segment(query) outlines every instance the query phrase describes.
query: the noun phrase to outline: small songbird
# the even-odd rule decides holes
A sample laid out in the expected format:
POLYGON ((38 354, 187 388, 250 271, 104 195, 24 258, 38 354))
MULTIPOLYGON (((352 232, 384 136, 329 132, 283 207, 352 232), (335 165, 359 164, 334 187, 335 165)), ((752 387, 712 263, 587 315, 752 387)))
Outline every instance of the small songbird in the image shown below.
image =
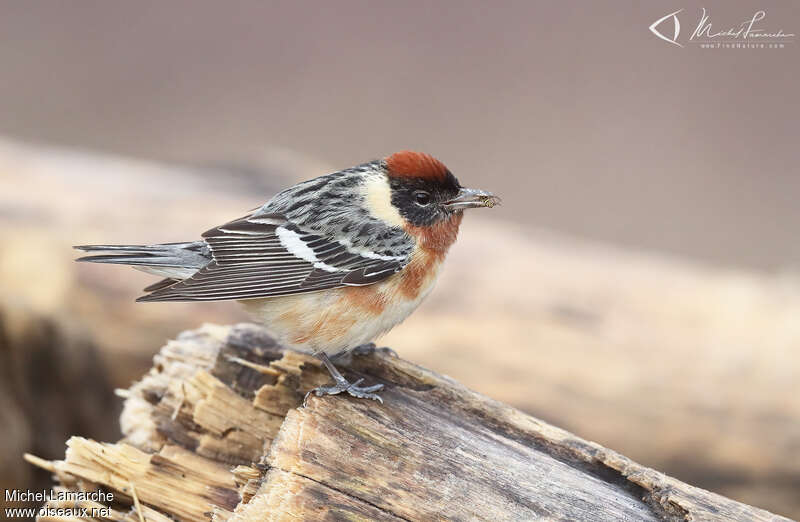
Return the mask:
POLYGON ((207 231, 199 241, 142 246, 128 245, 92 245, 74 247, 87 252, 107 252, 81 258, 77 261, 125 264, 165 278, 145 289, 138 301, 191 301, 238 300, 263 323, 283 346, 315 354, 326 366, 336 383, 313 391, 318 395, 346 392, 355 397, 382 400, 376 393, 383 385, 360 387, 360 380, 350 384, 336 369, 328 356, 366 345, 405 319, 432 290, 449 247, 454 243, 465 208, 492 207, 500 202, 492 193, 462 187, 452 173, 439 161, 427 154, 402 150, 387 157, 303 182, 284 190, 248 215, 207 231))

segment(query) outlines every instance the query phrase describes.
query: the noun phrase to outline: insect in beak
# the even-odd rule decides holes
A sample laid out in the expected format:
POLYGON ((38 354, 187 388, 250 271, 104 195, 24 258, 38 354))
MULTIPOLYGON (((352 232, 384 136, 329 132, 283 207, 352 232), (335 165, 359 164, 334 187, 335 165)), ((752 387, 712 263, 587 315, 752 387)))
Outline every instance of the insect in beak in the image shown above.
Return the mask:
POLYGON ((446 208, 456 210, 467 208, 477 208, 484 207, 491 208, 501 203, 500 198, 488 192, 479 189, 461 188, 457 196, 444 204, 446 208))

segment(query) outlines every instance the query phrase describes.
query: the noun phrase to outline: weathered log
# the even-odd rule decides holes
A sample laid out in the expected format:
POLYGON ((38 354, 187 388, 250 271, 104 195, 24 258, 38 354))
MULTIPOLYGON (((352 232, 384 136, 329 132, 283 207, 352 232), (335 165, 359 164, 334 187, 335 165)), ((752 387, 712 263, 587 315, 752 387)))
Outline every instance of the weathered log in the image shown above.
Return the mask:
POLYGON ((126 399, 121 424, 125 438, 117 443, 102 443, 78 437, 69 439, 65 460, 48 462, 28 456, 29 461, 53 472, 61 489, 87 491, 99 488, 116 494, 109 516, 113 520, 332 520, 529 520, 541 518, 576 520, 787 520, 767 512, 689 485, 463 387, 455 381, 385 353, 353 357, 341 365, 349 376, 385 384, 384 404, 344 397, 310 397, 306 406, 301 407, 305 392, 328 381, 327 373, 313 357, 281 349, 260 327, 249 325, 226 327, 207 325, 168 343, 154 359, 154 366, 142 380, 120 393, 126 399))

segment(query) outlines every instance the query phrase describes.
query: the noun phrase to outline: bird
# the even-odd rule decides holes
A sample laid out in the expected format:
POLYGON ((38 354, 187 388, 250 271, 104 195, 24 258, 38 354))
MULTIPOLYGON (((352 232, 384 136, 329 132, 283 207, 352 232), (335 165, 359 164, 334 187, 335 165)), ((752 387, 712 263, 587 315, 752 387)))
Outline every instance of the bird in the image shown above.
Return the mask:
POLYGON ((145 295, 136 299, 141 302, 238 300, 283 346, 317 356, 328 370, 334 383, 311 390, 318 396, 346 393, 354 397, 383 401, 377 393, 384 385, 361 386, 362 378, 350 383, 336 368, 330 358, 349 351, 375 348, 373 341, 407 318, 433 289, 448 251, 456 239, 465 209, 496 206, 501 199, 490 192, 463 187, 444 163, 423 152, 401 151, 385 157, 304 181, 284 190, 243 217, 207 230, 198 241, 145 245, 86 245, 73 247, 91 254, 76 261, 127 265, 164 278, 144 289, 145 295))

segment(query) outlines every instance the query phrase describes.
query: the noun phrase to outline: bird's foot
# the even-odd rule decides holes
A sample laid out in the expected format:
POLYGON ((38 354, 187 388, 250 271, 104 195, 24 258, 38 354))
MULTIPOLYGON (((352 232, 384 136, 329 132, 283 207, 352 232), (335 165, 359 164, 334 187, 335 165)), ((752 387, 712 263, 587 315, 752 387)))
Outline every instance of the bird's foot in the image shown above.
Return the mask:
POLYGON ((354 397, 359 398, 376 400, 383 404, 381 397, 374 392, 380 391, 385 386, 382 384, 377 384, 370 386, 363 387, 357 386, 363 381, 363 377, 352 383, 343 378, 336 378, 334 386, 327 387, 323 386, 313 389, 306 394, 303 401, 303 406, 305 407, 309 396, 313 393, 315 396, 336 395, 345 392, 354 397))
POLYGON ((371 342, 357 346, 352 350, 352 354, 361 356, 366 355, 370 355, 374 353, 381 353, 395 357, 399 357, 396 351, 388 347, 379 347, 374 343, 371 342))

